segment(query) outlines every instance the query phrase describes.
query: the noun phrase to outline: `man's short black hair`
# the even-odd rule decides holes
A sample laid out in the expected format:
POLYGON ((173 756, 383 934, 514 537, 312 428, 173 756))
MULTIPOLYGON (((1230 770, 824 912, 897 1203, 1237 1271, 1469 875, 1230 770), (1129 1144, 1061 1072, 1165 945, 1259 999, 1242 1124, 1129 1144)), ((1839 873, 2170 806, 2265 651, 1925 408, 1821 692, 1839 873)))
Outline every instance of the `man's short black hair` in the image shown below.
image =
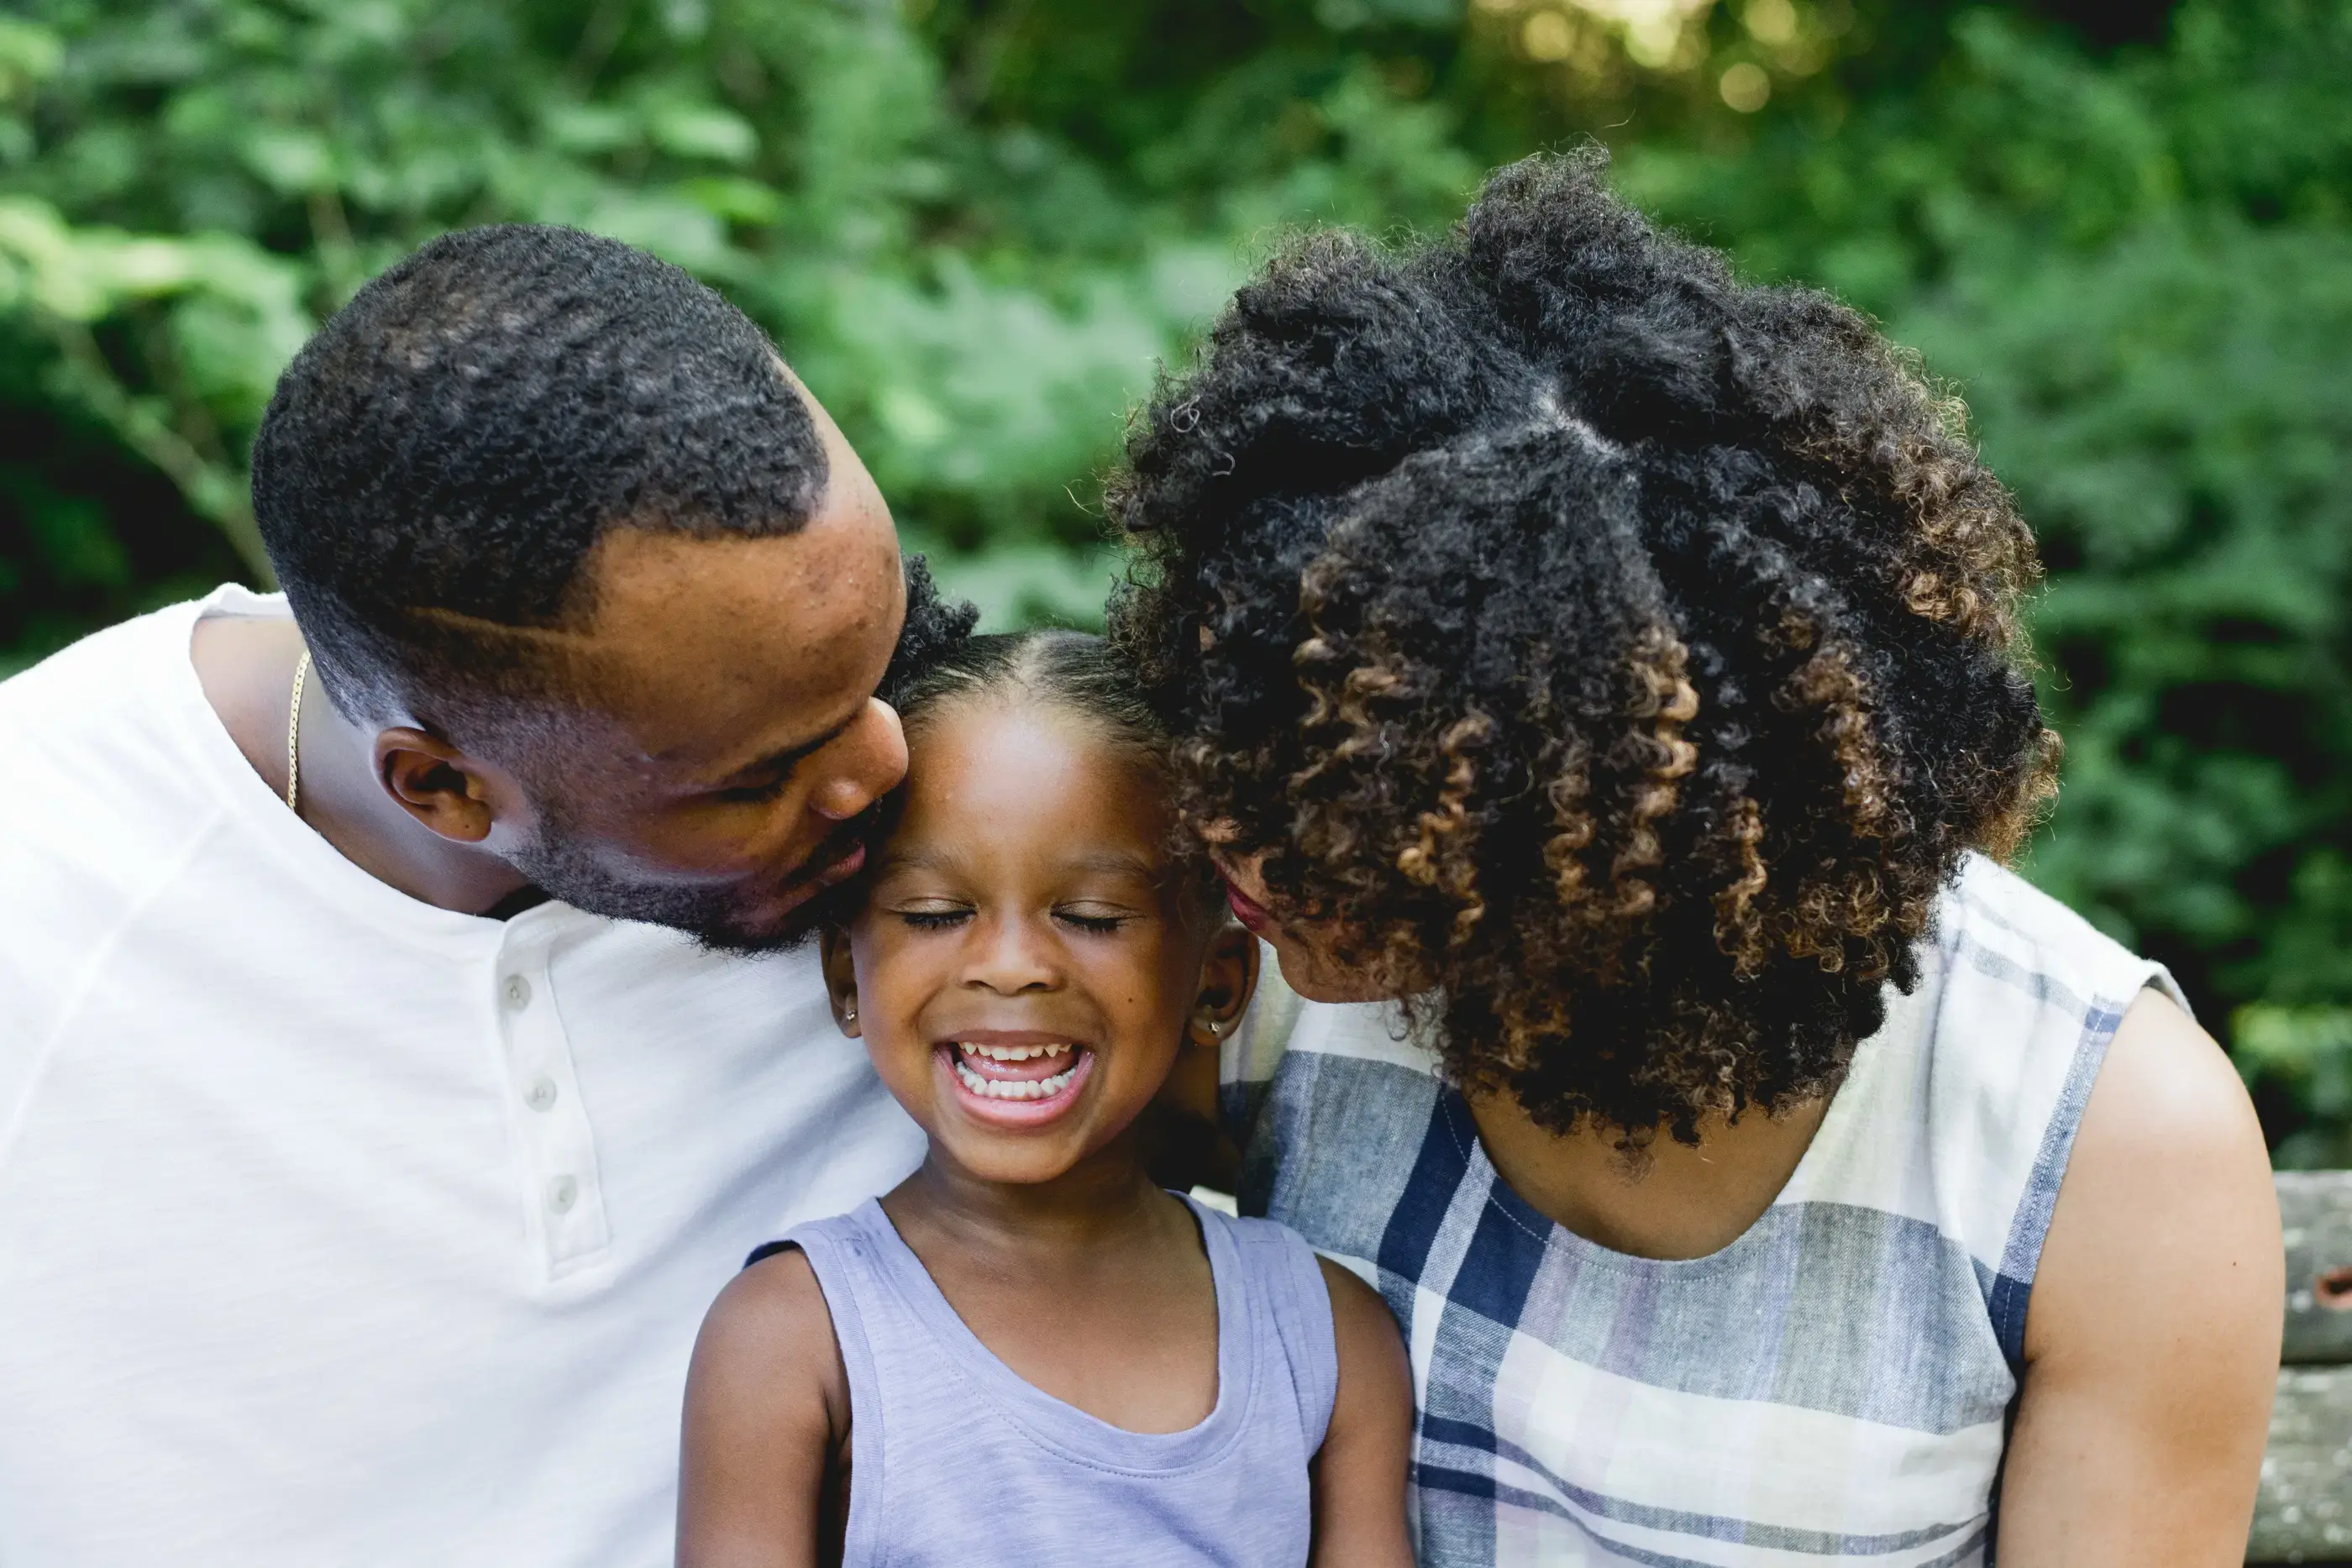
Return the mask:
POLYGON ((733 306, 677 267, 612 240, 562 227, 511 224, 444 235, 369 283, 318 332, 282 375, 254 445, 253 488, 256 519, 330 694, 349 712, 425 714, 477 697, 537 691, 542 676, 518 629, 578 626, 595 608, 583 562, 606 531, 621 525, 707 536, 785 536, 803 527, 825 490, 828 463, 810 413, 765 334, 733 306))

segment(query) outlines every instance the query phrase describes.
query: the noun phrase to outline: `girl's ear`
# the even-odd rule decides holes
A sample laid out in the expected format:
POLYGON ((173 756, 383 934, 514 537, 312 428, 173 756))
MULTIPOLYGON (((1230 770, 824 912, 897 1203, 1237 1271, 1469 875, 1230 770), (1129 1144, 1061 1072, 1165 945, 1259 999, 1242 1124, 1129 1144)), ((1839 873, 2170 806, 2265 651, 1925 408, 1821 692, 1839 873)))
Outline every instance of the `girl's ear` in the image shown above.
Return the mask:
POLYGON ((1219 1124, 1218 1092, 1224 1040, 1232 1035, 1250 1000, 1258 973, 1259 943, 1244 929, 1227 919, 1210 939, 1179 1052, 1150 1113, 1142 1120, 1148 1169, 1157 1184, 1182 1190, 1203 1185, 1229 1194, 1235 1189, 1241 1152, 1219 1124))
POLYGON ((1255 992, 1261 952, 1255 935, 1229 920, 1213 935, 1202 965, 1200 982, 1187 1026, 1187 1043, 1214 1048, 1220 1045, 1240 1019, 1255 992))
POLYGON ((862 1037, 856 973, 847 931, 829 924, 822 928, 819 936, 822 968, 831 1007, 838 1027, 845 1036, 855 1039, 862 1037))

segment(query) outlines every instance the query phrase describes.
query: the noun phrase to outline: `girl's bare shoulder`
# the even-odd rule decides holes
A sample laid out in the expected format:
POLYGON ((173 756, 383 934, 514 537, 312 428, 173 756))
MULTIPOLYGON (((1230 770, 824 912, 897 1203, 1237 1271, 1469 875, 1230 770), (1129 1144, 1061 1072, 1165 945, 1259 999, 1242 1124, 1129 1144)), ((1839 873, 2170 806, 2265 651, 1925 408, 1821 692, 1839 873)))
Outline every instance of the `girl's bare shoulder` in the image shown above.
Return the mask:
POLYGON ((1400 1330, 1384 1299, 1346 1267, 1318 1254, 1318 1259, 1330 1299, 1343 1386, 1349 1382, 1350 1367, 1356 1369, 1356 1385, 1380 1404, 1410 1403, 1410 1383, 1400 1330))
POLYGON ((813 1266, 800 1249, 787 1247, 738 1272, 710 1307, 697 1341, 688 1388, 688 1401, 717 1399, 783 1414, 807 1410, 814 1397, 829 1416, 838 1411, 845 1427, 848 1406, 847 1379, 829 1308, 813 1266))

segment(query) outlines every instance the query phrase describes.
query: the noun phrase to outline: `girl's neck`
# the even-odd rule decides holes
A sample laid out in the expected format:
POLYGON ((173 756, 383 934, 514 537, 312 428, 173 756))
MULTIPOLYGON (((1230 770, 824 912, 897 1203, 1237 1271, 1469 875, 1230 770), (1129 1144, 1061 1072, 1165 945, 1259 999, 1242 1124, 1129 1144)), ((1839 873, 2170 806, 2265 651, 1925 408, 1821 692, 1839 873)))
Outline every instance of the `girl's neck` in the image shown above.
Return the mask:
POLYGON ((886 1211, 903 1232, 910 1223, 956 1245, 992 1251, 1100 1255, 1102 1249, 1151 1235, 1165 1222, 1170 1199, 1150 1178, 1131 1131, 1055 1178, 1035 1184, 988 1181, 933 1150, 918 1171, 884 1200, 886 1211))
POLYGON ((989 1352, 1033 1387, 1114 1426, 1139 1432, 1181 1432, 1206 1418, 1218 1402, 1219 1324, 1215 1284, 1202 1234, 1189 1208, 1151 1185, 1130 1135, 1050 1182, 1021 1185, 983 1181, 934 1153, 923 1168, 883 1200, 886 1214, 949 1304, 989 1352))

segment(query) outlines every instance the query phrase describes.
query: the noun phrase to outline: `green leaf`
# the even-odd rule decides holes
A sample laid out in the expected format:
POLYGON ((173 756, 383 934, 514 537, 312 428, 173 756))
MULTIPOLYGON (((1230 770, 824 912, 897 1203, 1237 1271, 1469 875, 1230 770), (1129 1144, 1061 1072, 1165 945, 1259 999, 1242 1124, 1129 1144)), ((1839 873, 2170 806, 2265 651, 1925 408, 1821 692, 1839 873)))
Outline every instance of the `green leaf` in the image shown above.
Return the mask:
POLYGON ((55 32, 27 20, 0 16, 0 105, 26 97, 34 87, 56 73, 64 58, 64 45, 55 32))
POLYGON ((250 131, 243 139, 239 150, 246 165, 279 194, 294 195, 325 188, 333 183, 333 156, 324 138, 312 131, 296 129, 264 127, 250 131))
POLYGON ((758 135, 750 123, 736 114, 707 105, 682 104, 660 109, 650 117, 649 129, 655 144, 678 157, 740 164, 750 161, 759 150, 758 135))

